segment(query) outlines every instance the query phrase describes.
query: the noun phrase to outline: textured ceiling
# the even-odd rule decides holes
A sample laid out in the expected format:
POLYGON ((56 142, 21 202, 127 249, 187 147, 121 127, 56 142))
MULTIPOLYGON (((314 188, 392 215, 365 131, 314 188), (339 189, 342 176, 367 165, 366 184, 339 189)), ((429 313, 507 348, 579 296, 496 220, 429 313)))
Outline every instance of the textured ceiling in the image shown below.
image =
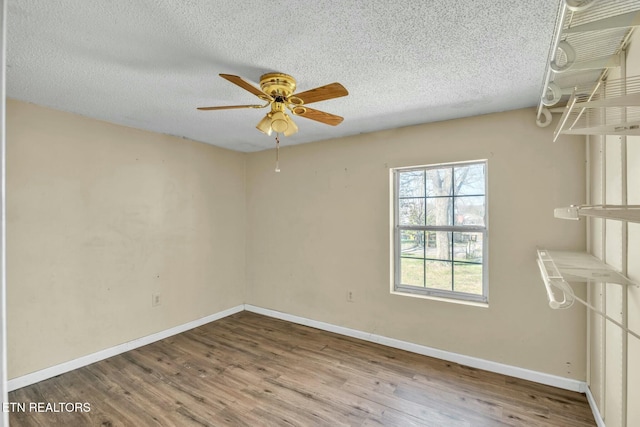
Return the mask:
POLYGON ((295 118, 300 133, 280 140, 284 146, 385 129, 538 105, 559 0, 514 1, 500 0, 390 0, 360 1, 230 0, 208 1, 186 0, 124 0, 102 1, 72 0, 9 0, 7 22, 7 93, 9 97, 128 126, 182 137, 240 151, 256 151, 274 147, 274 139, 254 129, 266 110, 197 111, 195 107, 261 103, 255 96, 219 77, 218 73, 237 74, 257 85, 261 73, 276 71, 293 75, 298 80, 298 92, 337 81, 349 89, 350 96, 313 104, 314 108, 345 117, 344 123, 334 128, 303 118, 295 118))

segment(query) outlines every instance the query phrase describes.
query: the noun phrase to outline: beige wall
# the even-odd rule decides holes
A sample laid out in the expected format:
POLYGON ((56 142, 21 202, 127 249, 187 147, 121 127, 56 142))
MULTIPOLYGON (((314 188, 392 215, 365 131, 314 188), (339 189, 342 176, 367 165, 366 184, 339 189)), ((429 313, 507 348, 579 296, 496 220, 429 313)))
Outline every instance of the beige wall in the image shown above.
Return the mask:
POLYGON ((565 137, 553 144, 552 127, 542 129, 535 126, 535 111, 528 109, 392 130, 281 149, 281 173, 274 173, 274 151, 251 153, 247 159, 247 302, 254 305, 432 347, 579 380, 585 380, 585 310, 550 310, 535 261, 537 248, 585 250, 585 223, 553 219, 553 208, 585 201, 584 137, 565 137), (489 309, 390 294, 390 229, 389 168, 488 158, 489 238, 489 309), (346 302, 347 289, 354 292, 356 302, 346 302))
POLYGON ((182 139, 123 127, 16 101, 9 100, 7 108, 7 187, 8 377, 12 378, 54 365, 197 319, 242 303, 244 298, 245 155, 182 139), (161 293, 161 306, 151 308, 152 293, 161 293))
POLYGON ((218 312, 244 302, 304 317, 520 367, 581 380, 585 373, 585 320, 583 310, 550 310, 535 262, 535 248, 583 249, 585 245, 583 224, 553 219, 553 207, 584 202, 584 143, 580 136, 551 143, 551 128, 536 128, 533 110, 523 110, 405 128, 286 148, 281 151, 281 173, 274 173, 274 151, 241 154, 177 138, 127 128, 11 100, 8 105, 8 256, 9 378, 13 378, 218 312), (389 168, 488 158, 489 190, 489 309, 390 294, 389 168), (151 294, 162 294, 162 306, 151 307, 151 294), (347 290, 354 292, 355 302, 346 302, 347 290))

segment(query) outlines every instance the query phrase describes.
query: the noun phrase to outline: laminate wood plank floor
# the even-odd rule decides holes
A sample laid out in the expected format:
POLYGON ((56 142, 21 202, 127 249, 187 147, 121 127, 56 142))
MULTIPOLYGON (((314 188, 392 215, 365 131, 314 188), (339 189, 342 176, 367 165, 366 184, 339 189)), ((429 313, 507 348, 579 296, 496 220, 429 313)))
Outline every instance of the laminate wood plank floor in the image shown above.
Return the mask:
POLYGON ((177 335, 12 392, 9 402, 24 403, 26 410, 10 412, 10 426, 136 426, 445 426, 594 426, 595 422, 584 395, 480 370, 263 316, 245 311, 177 335), (31 402, 39 403, 80 402, 90 404, 90 412, 42 412, 28 411, 31 402))

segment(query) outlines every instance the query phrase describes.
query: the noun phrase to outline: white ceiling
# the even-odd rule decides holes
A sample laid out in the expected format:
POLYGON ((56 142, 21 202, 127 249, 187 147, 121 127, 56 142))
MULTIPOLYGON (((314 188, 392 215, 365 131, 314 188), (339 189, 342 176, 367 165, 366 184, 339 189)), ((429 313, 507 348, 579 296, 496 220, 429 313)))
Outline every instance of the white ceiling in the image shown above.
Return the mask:
POLYGON ((337 81, 348 89, 350 96, 317 103, 312 107, 345 117, 345 121, 336 128, 298 117, 299 134, 280 140, 284 146, 398 127, 538 105, 559 0, 516 1, 512 0, 326 0, 306 1, 284 0, 201 0, 8 0, 7 35, 7 93, 9 97, 128 126, 187 138, 248 153, 274 147, 274 140, 254 128, 266 110, 197 111, 195 107, 261 103, 255 96, 219 77, 219 73, 235 74, 257 84, 262 73, 276 71, 293 75, 298 80, 298 92, 337 81))

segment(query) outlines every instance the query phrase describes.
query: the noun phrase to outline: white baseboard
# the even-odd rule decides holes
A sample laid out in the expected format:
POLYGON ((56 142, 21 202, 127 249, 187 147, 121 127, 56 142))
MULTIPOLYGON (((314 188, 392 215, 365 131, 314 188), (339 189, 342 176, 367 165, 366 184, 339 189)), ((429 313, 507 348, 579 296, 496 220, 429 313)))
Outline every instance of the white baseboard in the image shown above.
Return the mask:
POLYGON ((70 371, 143 346, 169 337, 242 311, 244 310, 243 304, 229 309, 153 334, 143 337, 112 347, 63 363, 28 374, 8 380, 7 385, 8 391, 12 391, 56 376, 70 371))
POLYGON ((453 362, 463 365, 535 382, 577 392, 584 393, 588 390, 585 382, 522 368, 460 354, 429 347, 344 327, 334 325, 268 309, 245 304, 245 310, 311 327, 400 349, 423 355, 453 362))
POLYGON ((573 391, 586 393, 597 421, 599 417, 594 399, 584 382, 539 372, 491 361, 455 353, 352 329, 246 304, 241 305, 147 336, 106 349, 66 362, 22 376, 11 379, 7 383, 8 391, 12 391, 56 376, 64 373, 160 340, 245 310, 307 326, 388 346, 472 367, 573 391))
POLYGON ((603 419, 598 408, 594 397, 589 387, 587 386, 585 393, 590 407, 592 411, 597 427, 606 427, 603 419))

